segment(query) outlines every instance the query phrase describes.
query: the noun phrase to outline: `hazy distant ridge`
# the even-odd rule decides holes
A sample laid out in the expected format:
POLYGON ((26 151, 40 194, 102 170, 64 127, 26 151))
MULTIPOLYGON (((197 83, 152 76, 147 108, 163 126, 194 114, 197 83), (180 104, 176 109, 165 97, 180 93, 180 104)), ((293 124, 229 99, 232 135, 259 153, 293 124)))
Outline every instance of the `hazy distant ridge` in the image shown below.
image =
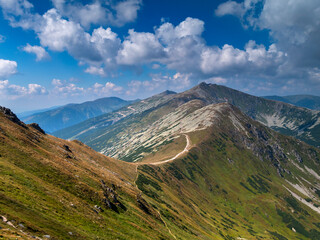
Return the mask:
POLYGON ((92 101, 85 102, 80 104, 70 104, 40 113, 36 113, 28 116, 22 117, 20 118, 26 123, 37 123, 47 132, 53 132, 73 125, 83 121, 100 115, 106 113, 116 110, 133 102, 134 101, 128 101, 115 97, 106 97, 108 98, 103 98, 92 101))
POLYGON ((319 96, 307 95, 295 95, 283 96, 279 96, 273 95, 275 96, 265 96, 262 98, 279 101, 295 105, 301 107, 308 108, 314 110, 320 110, 320 98, 319 96))

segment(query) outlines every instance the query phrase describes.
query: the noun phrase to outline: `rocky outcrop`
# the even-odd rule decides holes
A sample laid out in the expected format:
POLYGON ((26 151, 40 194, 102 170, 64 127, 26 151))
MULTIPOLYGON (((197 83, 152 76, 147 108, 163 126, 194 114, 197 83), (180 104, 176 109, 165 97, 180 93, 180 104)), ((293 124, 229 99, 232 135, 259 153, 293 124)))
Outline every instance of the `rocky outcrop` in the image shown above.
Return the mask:
POLYGON ((9 108, 4 107, 0 106, 0 112, 4 114, 6 118, 15 123, 25 128, 26 128, 26 125, 22 122, 20 120, 9 108))
POLYGON ((33 128, 40 132, 40 133, 45 134, 46 134, 44 130, 38 125, 40 124, 34 123, 30 123, 32 124, 28 124, 28 126, 33 128))
POLYGON ((63 145, 64 150, 66 150, 68 152, 72 153, 72 152, 69 146, 67 145, 63 145))
POLYGON ((107 186, 106 185, 104 181, 105 180, 100 180, 103 191, 104 199, 103 197, 103 202, 106 208, 110 209, 118 213, 120 212, 120 209, 125 210, 126 210, 126 208, 118 199, 116 191, 116 186, 112 184, 112 186, 111 188, 107 186))

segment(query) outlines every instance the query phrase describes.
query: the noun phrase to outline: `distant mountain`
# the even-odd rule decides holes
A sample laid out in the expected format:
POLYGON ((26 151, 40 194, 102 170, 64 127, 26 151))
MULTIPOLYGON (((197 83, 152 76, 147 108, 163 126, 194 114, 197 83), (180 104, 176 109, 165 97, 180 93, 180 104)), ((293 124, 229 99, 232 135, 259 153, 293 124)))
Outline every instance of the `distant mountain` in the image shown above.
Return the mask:
POLYGON ((202 85, 182 94, 166 92, 125 108, 118 113, 120 119, 108 125, 114 130, 107 138, 115 140, 110 148, 114 147, 131 161, 138 159, 137 163, 128 163, 103 156, 78 141, 67 141, 43 134, 37 125, 25 125, 8 109, 0 108, 0 236, 4 239, 119 239, 142 240, 146 239, 216 240, 243 239, 318 240, 320 235, 320 150, 294 138, 285 136, 254 120, 229 103, 210 103, 202 90, 204 86, 210 91, 211 86, 202 85))
MULTIPOLYGON (((80 123, 64 129, 54 132, 53 135, 65 139, 73 138, 77 138, 77 136, 81 136, 86 135, 86 133, 90 134, 97 128, 97 132, 103 131, 104 128, 112 125, 123 119, 129 118, 137 114, 141 114, 145 112, 151 111, 151 110, 163 105, 174 97, 177 93, 170 91, 165 91, 165 92, 158 94, 146 99, 142 100, 121 108, 119 110, 112 112, 84 121, 80 123)), ((103 134, 103 132, 100 133, 103 134)))
POLYGON ((263 98, 269 99, 272 100, 280 101, 294 105, 301 107, 308 108, 314 110, 320 110, 320 98, 319 96, 305 95, 291 95, 287 96, 264 96, 263 98))
MULTIPOLYGON (((78 139, 92 147, 96 150, 110 156, 116 157, 128 161, 132 161, 128 150, 126 154, 122 155, 125 148, 121 149, 121 141, 126 146, 126 139, 137 134, 136 138, 132 138, 130 144, 141 141, 146 138, 151 138, 153 133, 149 135, 142 134, 143 129, 149 129, 149 124, 162 119, 170 120, 170 116, 176 114, 176 109, 180 106, 194 100, 201 100, 202 104, 206 105, 227 102, 237 107, 243 112, 252 118, 273 129, 287 135, 293 136, 315 146, 320 146, 320 112, 298 107, 288 104, 265 99, 240 92, 220 85, 201 83, 201 84, 187 91, 177 94, 166 92, 128 106, 111 113, 105 114, 54 133, 54 135, 65 139, 78 139), (144 137, 140 141, 138 136, 144 137), (113 144, 117 142, 116 146, 113 144)), ((144 152, 141 148, 139 151, 144 152)))
POLYGON ((44 112, 55 109, 60 107, 62 106, 53 106, 53 107, 41 109, 34 110, 22 112, 15 114, 20 118, 22 118, 30 116, 35 114, 44 112))
POLYGON ((46 132, 50 133, 73 125, 83 121, 87 119, 95 117, 105 113, 111 112, 129 104, 135 101, 127 101, 119 98, 113 97, 106 97, 108 98, 103 98, 92 101, 85 102, 80 104, 70 104, 47 111, 33 114, 29 116, 21 117, 21 120, 28 124, 34 122, 39 124, 46 132))

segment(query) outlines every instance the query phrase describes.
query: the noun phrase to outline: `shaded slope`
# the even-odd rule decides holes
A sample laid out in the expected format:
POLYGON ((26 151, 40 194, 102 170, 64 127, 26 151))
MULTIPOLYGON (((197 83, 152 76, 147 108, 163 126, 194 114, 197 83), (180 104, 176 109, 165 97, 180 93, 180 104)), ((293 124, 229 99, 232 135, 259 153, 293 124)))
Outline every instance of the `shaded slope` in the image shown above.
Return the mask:
POLYGON ((103 98, 92 101, 85 102, 80 104, 70 104, 47 111, 33 114, 32 115, 22 117, 22 120, 27 123, 37 122, 46 132, 53 132, 63 128, 65 128, 83 121, 87 119, 95 117, 105 113, 107 113, 120 108, 133 102, 134 101, 126 101, 119 98, 113 97, 109 97, 107 98, 103 98))

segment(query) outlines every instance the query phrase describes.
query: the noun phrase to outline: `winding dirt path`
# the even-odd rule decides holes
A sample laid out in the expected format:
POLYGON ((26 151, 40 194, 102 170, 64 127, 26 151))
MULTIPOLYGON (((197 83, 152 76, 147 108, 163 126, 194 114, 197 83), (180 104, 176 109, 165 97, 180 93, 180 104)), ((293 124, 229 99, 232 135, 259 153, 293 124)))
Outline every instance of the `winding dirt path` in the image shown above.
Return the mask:
POLYGON ((183 151, 179 153, 175 156, 167 160, 157 162, 149 163, 152 165, 159 165, 165 163, 170 162, 176 159, 189 151, 191 147, 191 142, 190 137, 186 134, 183 135, 186 137, 186 146, 184 150, 183 151))

